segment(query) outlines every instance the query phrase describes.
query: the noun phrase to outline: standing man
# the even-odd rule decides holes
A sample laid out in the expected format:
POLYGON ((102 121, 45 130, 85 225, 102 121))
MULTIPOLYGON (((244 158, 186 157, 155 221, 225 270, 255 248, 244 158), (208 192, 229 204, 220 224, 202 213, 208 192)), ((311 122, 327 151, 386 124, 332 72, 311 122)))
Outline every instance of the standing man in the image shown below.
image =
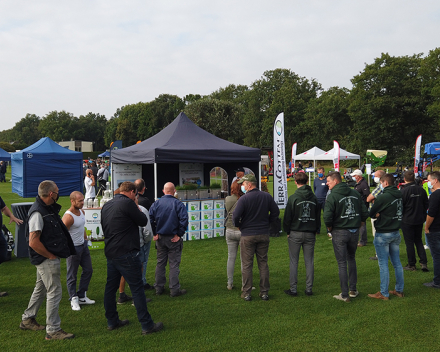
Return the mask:
POLYGON ((383 192, 376 200, 370 211, 370 217, 378 219, 375 224, 376 230, 376 234, 374 240, 374 245, 376 250, 380 272, 380 291, 374 294, 368 294, 369 297, 384 300, 389 300, 389 293, 398 297, 404 297, 403 291, 404 285, 403 269, 400 260, 399 246, 401 239, 399 231, 403 213, 402 193, 394 185, 394 178, 392 174, 385 174, 380 179, 383 192), (394 268, 396 280, 395 290, 389 292, 389 279, 388 256, 394 268))
POLYGON ((106 164, 102 164, 97 174, 98 184, 99 182, 99 187, 104 189, 105 191, 105 187, 108 180, 109 174, 109 173, 105 165, 106 164))
POLYGON ((437 190, 440 188, 440 172, 434 171, 428 175, 428 186, 432 192, 429 198, 429 207, 425 225, 425 235, 428 241, 433 261, 434 273, 433 281, 424 284, 425 286, 440 289, 440 191, 437 190))
MULTIPOLYGON (((8 247, 7 243, 4 237, 1 232, 3 226, 3 222, 2 214, 0 214, 0 264, 6 260, 8 247)), ((13 221, 14 222, 18 225, 22 225, 23 221, 15 217, 11 212, 4 202, 0 196, 0 209, 2 213, 3 213, 11 219, 9 223, 10 225, 13 221)), ((8 292, 0 292, 0 297, 8 296, 8 292)))
POLYGON ((84 205, 84 197, 81 192, 75 191, 70 194, 71 207, 65 213, 62 220, 69 232, 75 247, 76 255, 72 255, 66 259, 67 272, 66 279, 67 287, 71 303, 72 310, 77 311, 81 310, 80 305, 89 304, 93 304, 96 302, 88 298, 86 294, 93 272, 91 258, 88 246, 87 236, 85 228, 85 215, 82 209, 84 205), (77 279, 77 274, 79 266, 83 267, 78 292, 76 287, 77 279))
POLYGON ((339 279, 342 292, 338 295, 332 296, 336 299, 346 302, 350 302, 350 297, 355 298, 359 293, 356 288, 357 282, 357 270, 355 257, 359 235, 359 229, 368 217, 368 212, 360 195, 357 191, 351 189, 346 183, 342 183, 342 179, 339 172, 331 172, 327 177, 327 184, 331 192, 327 198, 324 213, 324 221, 327 228, 332 235, 332 241, 335 255, 338 265, 339 279), (347 273, 347 262, 348 264, 348 276, 347 273))
MULTIPOLYGON (((353 173, 349 174, 356 180, 356 184, 354 188, 361 196, 363 202, 367 210, 369 206, 367 198, 370 194, 370 189, 367 182, 364 178, 361 170, 357 169, 353 173)), ((364 247, 367 243, 367 232, 366 223, 363 223, 360 229, 360 240, 358 244, 359 247, 364 247)))
POLYGON ((150 200, 146 197, 145 192, 146 189, 145 182, 143 179, 138 179, 134 182, 139 196, 138 199, 138 204, 144 207, 149 211, 152 204, 150 200))
POLYGON ((44 330, 45 327, 37 323, 36 317, 41 305, 46 297, 46 340, 61 340, 74 338, 73 334, 63 331, 60 326, 61 321, 58 312, 59 306, 62 296, 62 287, 60 277, 60 258, 66 258, 72 255, 76 254, 74 245, 67 229, 58 214, 62 207, 57 202, 60 193, 57 186, 53 181, 47 180, 40 183, 36 200, 28 212, 29 222, 28 220, 29 255, 31 263, 36 266, 37 272, 36 284, 27 308, 22 316, 21 329, 26 330, 44 330))
POLYGON ((140 246, 139 233, 139 226, 146 226, 147 218, 138 207, 136 203, 136 188, 134 183, 126 181, 121 184, 119 188, 120 193, 115 195, 113 199, 103 205, 101 216, 101 222, 105 239, 105 253, 107 260, 107 279, 104 300, 105 315, 108 323, 108 330, 114 330, 129 324, 129 320, 120 320, 116 307, 116 300, 115 295, 120 285, 121 275, 125 278, 130 287, 139 322, 141 323, 143 335, 157 332, 163 329, 162 322, 154 323, 148 311, 142 280, 142 266, 139 257, 140 246))
POLYGON ((7 170, 6 167, 6 161, 0 161, 0 182, 6 182, 6 180, 5 175, 7 170))
POLYGON ((268 292, 270 288, 269 277, 268 257, 270 224, 275 223, 278 218, 280 212, 278 207, 272 197, 269 193, 260 191, 257 187, 257 181, 254 175, 249 174, 242 177, 238 182, 241 186, 241 191, 246 194, 240 198, 233 213, 233 224, 241 230, 240 252, 242 263, 242 273, 243 291, 241 297, 247 301, 251 300, 251 292, 253 284, 253 278, 252 274, 254 255, 256 256, 260 275, 260 298, 265 301, 269 299, 268 292))
POLYGON ((245 171, 243 167, 239 167, 235 170, 236 175, 233 179, 231 184, 237 180, 241 179, 245 174, 245 171))
POLYGON ((416 247, 419 258, 422 271, 426 272, 428 271, 427 262, 427 257, 422 240, 423 224, 425 221, 429 203, 426 191, 420 186, 415 183, 415 178, 414 171, 410 170, 404 173, 404 180, 405 184, 401 186, 403 206, 403 215, 401 227, 406 246, 408 262, 407 266, 403 268, 404 270, 415 271, 416 269, 416 255, 414 247, 416 247))
POLYGON ((183 203, 174 197, 175 191, 175 187, 173 183, 169 182, 164 185, 163 191, 164 196, 154 202, 150 209, 149 213, 154 236, 153 239, 156 243, 157 255, 157 263, 155 277, 155 283, 156 295, 163 294, 166 281, 166 268, 167 260, 169 263, 169 288, 171 297, 177 297, 187 293, 186 289, 181 289, 179 279, 181 258, 183 246, 183 241, 181 237, 185 234, 186 229, 188 225, 188 215, 187 210, 183 203))
POLYGON ((288 234, 288 239, 290 263, 290 289, 283 291, 290 296, 297 296, 297 277, 299 253, 302 246, 303 252, 306 271, 306 287, 305 294, 310 297, 313 293, 312 290, 314 278, 314 249, 316 238, 315 234, 319 233, 321 222, 321 212, 317 197, 315 195, 307 184, 308 179, 306 173, 298 173, 295 177, 295 182, 297 189, 295 193, 289 197, 287 205, 285 210, 283 222, 284 231, 288 234))
POLYGON ((86 200, 91 198, 92 199, 96 198, 95 197, 95 179, 93 175, 93 173, 91 169, 87 169, 86 173, 86 177, 84 180, 85 187, 86 191, 85 198, 86 200))
MULTIPOLYGON (((318 201, 319 209, 319 211, 324 210, 326 197, 329 189, 326 182, 325 171, 323 167, 321 167, 317 169, 318 173, 318 177, 314 179, 314 181, 313 186, 315 195, 318 201)), ((319 234, 319 230, 317 233, 319 234)))
MULTIPOLYGON (((374 173, 373 178, 374 176, 374 182, 375 182, 377 186, 376 187, 367 198, 367 203, 368 201, 369 205, 368 209, 370 210, 373 205, 376 198, 381 194, 382 194, 382 188, 380 182, 380 178, 386 173, 382 170, 379 170, 374 173)), ((374 239, 376 231, 374 224, 376 220, 375 218, 371 218, 372 231, 373 237, 374 239)), ((371 260, 377 260, 377 256, 376 254, 374 255, 376 256, 368 258, 371 260)))

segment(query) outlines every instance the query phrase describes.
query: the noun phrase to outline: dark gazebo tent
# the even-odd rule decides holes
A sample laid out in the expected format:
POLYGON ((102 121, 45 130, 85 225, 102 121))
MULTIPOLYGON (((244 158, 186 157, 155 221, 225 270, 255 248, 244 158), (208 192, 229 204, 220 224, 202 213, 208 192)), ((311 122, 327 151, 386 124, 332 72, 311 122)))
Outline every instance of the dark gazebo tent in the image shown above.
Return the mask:
POLYGON ((147 196, 151 199, 161 195, 162 185, 167 182, 172 182, 177 185, 179 184, 179 163, 204 163, 204 178, 208 181, 210 170, 215 167, 222 167, 228 174, 228 180, 230 184, 235 174, 234 170, 238 167, 246 167, 252 170, 259 180, 261 155, 259 149, 242 146, 219 138, 213 135, 194 124, 184 113, 180 113, 172 123, 151 138, 132 146, 112 151, 111 162, 117 164, 142 164, 142 174, 147 186, 147 196), (148 184, 155 184, 155 190, 148 189, 148 184))

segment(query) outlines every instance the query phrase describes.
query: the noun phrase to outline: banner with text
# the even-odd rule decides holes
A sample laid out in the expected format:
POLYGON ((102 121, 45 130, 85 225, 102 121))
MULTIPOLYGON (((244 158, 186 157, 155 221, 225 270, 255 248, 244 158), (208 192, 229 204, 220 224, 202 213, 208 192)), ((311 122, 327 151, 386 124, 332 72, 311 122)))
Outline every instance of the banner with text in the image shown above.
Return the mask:
POLYGON ((419 135, 416 140, 415 149, 414 169, 414 174, 417 175, 419 170, 418 169, 420 161, 420 152, 422 135, 419 135))
POLYGON ((295 143, 292 145, 291 156, 291 173, 295 172, 294 171, 295 166, 295 162, 294 157, 296 156, 297 148, 297 143, 295 143))
POLYGON ((284 114, 280 113, 277 117, 274 124, 273 135, 274 170, 273 171, 274 199, 276 203, 280 209, 286 208, 288 197, 286 171, 285 147, 284 136, 284 114))
POLYGON ((334 140, 334 144, 333 151, 334 149, 333 159, 334 167, 335 171, 340 171, 339 164, 340 166, 340 149, 339 144, 338 142, 334 140))

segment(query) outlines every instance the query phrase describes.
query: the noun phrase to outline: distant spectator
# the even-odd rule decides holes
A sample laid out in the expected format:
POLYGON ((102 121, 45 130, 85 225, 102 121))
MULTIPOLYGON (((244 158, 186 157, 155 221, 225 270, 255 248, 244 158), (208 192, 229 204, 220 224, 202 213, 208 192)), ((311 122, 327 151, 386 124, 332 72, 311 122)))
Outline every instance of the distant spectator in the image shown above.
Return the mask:
POLYGON ((95 179, 94 177, 91 169, 88 169, 86 173, 86 177, 84 181, 85 186, 86 190, 85 199, 94 199, 95 197, 95 187, 94 189, 95 183, 95 179))
POLYGON ((7 169, 6 162, 4 161, 0 161, 0 182, 6 182, 5 174, 6 174, 7 169))

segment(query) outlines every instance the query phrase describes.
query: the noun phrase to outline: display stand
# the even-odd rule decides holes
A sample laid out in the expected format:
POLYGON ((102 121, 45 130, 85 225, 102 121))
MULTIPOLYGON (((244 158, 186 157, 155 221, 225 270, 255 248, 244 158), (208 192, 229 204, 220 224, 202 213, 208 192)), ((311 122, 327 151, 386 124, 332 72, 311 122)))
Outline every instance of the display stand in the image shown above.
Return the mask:
POLYGON ((201 200, 192 200, 183 202, 187 208, 188 214, 188 219, 189 219, 187 232, 183 235, 183 241, 205 239, 216 237, 223 237, 225 229, 224 226, 225 203, 224 199, 203 199, 201 200))

